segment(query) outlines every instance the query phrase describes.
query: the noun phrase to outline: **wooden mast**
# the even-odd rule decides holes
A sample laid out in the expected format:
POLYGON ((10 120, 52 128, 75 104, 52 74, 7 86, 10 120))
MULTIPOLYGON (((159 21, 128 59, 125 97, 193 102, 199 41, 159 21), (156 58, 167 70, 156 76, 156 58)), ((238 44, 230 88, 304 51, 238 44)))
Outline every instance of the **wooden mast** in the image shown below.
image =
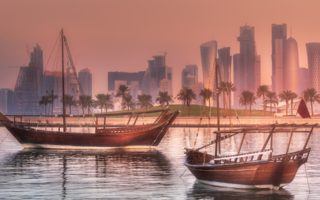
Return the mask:
POLYGON ((63 115, 62 113, 63 121, 63 132, 66 132, 66 115, 65 98, 65 75, 64 71, 65 73, 64 60, 64 37, 63 28, 61 31, 61 51, 62 55, 61 53, 62 59, 61 58, 62 72, 62 107, 63 115))
MULTIPOLYGON (((218 72, 218 68, 219 68, 217 63, 215 63, 215 82, 216 98, 217 115, 217 131, 219 132, 220 130, 220 114, 219 97, 219 87, 218 72)), ((218 154, 218 149, 220 154, 221 153, 220 144, 220 133, 216 133, 216 140, 215 155, 217 158, 218 154)))

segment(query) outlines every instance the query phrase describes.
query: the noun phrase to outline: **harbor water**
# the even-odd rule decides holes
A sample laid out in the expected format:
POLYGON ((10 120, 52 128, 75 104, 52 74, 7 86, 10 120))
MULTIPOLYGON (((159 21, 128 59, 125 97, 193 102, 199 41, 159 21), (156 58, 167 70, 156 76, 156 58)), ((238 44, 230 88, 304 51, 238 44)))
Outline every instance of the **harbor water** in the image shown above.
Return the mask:
MULTIPOLYGON (((262 190, 239 190, 207 186, 197 182, 193 175, 184 167, 184 147, 200 146, 209 142, 214 138, 213 129, 206 129, 188 128, 171 128, 160 144, 157 149, 111 149, 100 151, 55 150, 34 150, 22 149, 18 142, 11 136, 5 128, 0 128, 0 199, 217 199, 225 200, 232 199, 312 199, 316 200, 320 198, 320 138, 317 129, 310 141, 311 153, 308 163, 300 168, 293 182, 280 191, 262 190)), ((247 136, 243 151, 253 150, 260 147, 266 138, 266 134, 257 134, 247 136)), ((274 138, 274 151, 280 153, 286 146, 289 138, 289 134, 284 133, 274 138)), ((240 136, 226 140, 222 146, 222 152, 231 153, 236 150, 240 142, 240 136)), ((295 135, 291 149, 300 148, 304 143, 305 135, 295 135)), ((206 151, 212 151, 209 147, 206 151)))

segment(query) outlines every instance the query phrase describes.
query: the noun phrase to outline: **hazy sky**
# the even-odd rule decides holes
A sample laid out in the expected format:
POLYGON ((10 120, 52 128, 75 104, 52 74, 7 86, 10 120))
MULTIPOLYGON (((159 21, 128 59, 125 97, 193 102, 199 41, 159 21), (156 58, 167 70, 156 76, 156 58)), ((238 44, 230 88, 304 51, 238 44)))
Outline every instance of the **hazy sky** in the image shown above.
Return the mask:
POLYGON ((239 33, 239 26, 246 24, 255 26, 257 51, 261 55, 263 83, 270 84, 271 80, 271 23, 288 23, 288 34, 292 28, 292 36, 297 39, 299 48, 301 66, 307 67, 305 43, 320 41, 320 25, 318 25, 320 4, 320 0, 181 0, 0 0, 0 87, 14 87, 19 66, 28 64, 28 51, 35 43, 39 43, 45 51, 45 63, 60 30, 63 26, 69 39, 71 48, 77 69, 87 67, 92 70, 94 81, 94 93, 107 91, 107 71, 131 71, 144 70, 147 65, 147 61, 152 55, 167 51, 167 64, 174 68, 174 83, 178 86, 174 88, 175 93, 180 86, 180 76, 182 68, 187 64, 197 64, 201 67, 199 45, 205 41, 216 39, 219 47, 231 46, 232 55, 240 50, 236 38, 239 33))

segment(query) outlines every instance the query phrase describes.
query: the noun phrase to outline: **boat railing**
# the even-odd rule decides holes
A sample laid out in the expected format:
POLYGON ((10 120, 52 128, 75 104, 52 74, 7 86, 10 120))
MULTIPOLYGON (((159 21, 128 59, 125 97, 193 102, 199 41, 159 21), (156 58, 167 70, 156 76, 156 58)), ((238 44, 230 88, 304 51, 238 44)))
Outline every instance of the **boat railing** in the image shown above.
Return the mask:
POLYGON ((256 161, 264 160, 268 160, 270 157, 272 153, 272 151, 271 149, 267 149, 263 151, 258 151, 245 153, 233 155, 229 155, 212 159, 210 162, 212 164, 219 164, 232 163, 236 163, 252 161, 258 160, 256 161))
POLYGON ((275 162, 279 162, 293 160, 301 160, 308 159, 311 148, 308 148, 298 151, 285 154, 278 155, 272 156, 271 160, 275 162))

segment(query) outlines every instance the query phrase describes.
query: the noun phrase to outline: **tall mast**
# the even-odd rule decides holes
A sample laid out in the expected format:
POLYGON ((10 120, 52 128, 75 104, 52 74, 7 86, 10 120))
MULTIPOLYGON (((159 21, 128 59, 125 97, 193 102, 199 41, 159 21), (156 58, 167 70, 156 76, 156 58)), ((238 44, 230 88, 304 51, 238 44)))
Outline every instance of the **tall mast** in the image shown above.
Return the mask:
MULTIPOLYGON (((217 116, 217 128, 218 132, 220 131, 220 114, 219 97, 219 78, 218 73, 219 67, 216 61, 215 66, 215 84, 216 96, 216 100, 217 116)), ((220 148, 220 134, 221 133, 217 133, 216 138, 215 157, 216 156, 218 155, 218 149, 220 154, 221 149, 220 148)))
POLYGON ((63 132, 66 132, 66 116, 65 99, 65 71, 64 67, 65 69, 64 62, 64 37, 63 28, 61 31, 61 51, 62 55, 61 53, 62 58, 61 62, 62 66, 62 102, 63 116, 62 114, 63 120, 63 132))

